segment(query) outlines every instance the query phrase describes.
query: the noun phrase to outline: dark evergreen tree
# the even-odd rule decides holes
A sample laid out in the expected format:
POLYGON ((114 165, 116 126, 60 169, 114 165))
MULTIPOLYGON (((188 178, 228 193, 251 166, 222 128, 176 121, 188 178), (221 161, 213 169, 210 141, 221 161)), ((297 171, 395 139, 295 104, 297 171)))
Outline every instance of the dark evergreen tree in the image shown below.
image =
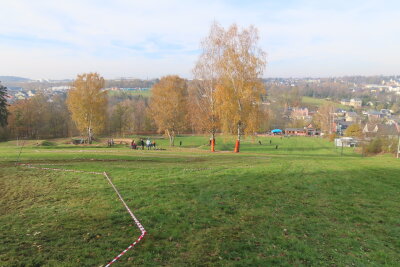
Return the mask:
POLYGON ((0 126, 4 127, 5 126, 7 125, 7 120, 8 114, 7 105, 8 107, 6 96, 7 98, 7 88, 0 84, 0 126))

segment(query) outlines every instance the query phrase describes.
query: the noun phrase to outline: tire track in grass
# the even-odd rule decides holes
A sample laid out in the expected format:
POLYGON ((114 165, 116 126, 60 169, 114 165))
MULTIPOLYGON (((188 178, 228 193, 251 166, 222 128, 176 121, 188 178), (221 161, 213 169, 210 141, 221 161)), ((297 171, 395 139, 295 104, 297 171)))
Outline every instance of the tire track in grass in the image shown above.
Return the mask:
MULTIPOLYGON (((94 172, 78 170, 64 169, 57 168, 41 167, 34 166, 31 164, 25 164, 19 163, 18 165, 28 168, 52 171, 72 172, 77 173, 86 173, 96 175, 101 175, 106 178, 106 179, 118 196, 120 200, 135 223, 141 232, 141 235, 132 243, 125 249, 105 265, 105 267, 108 267, 114 263, 122 257, 125 253, 131 249, 136 245, 143 239, 147 232, 143 226, 130 209, 122 197, 118 190, 112 182, 109 176, 106 172, 94 172)), ((49 164, 46 166, 52 165, 56 165, 54 164, 49 164)), ((42 166, 47 164, 39 164, 42 166)))

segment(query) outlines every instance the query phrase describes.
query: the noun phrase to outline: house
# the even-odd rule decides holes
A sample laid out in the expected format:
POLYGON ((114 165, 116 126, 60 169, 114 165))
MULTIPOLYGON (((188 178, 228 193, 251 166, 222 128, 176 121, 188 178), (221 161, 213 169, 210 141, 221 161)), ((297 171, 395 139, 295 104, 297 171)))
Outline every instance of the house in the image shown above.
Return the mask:
POLYGON ((18 91, 20 92, 15 93, 15 95, 14 95, 16 99, 21 100, 23 100, 27 98, 27 96, 24 92, 18 91))
POLYGON ((355 108, 361 108, 362 104, 362 100, 357 98, 353 98, 355 99, 350 99, 350 106, 353 106, 355 108))
POLYGON ((336 115, 334 116, 340 117, 344 117, 347 111, 343 109, 336 109, 334 114, 336 115))
POLYGON ((345 121, 350 122, 357 122, 359 118, 358 114, 355 112, 346 112, 345 119, 345 121))
POLYGON ((366 105, 368 106, 372 106, 370 107, 374 106, 374 103, 370 101, 369 102, 368 101, 366 105))
POLYGON ((313 125, 313 124, 310 123, 306 128, 305 126, 306 131, 308 136, 317 136, 321 135, 321 131, 316 129, 313 125))
POLYGON ((390 118, 391 116, 391 111, 388 109, 381 109, 380 112, 384 118, 385 117, 390 118))
POLYGON ((355 108, 360 108, 362 105, 362 100, 357 98, 353 98, 349 100, 345 99, 342 99, 341 102, 342 105, 351 106, 355 108))
POLYGON ((31 97, 35 96, 36 94, 36 90, 29 90, 27 93, 28 96, 31 97))
POLYGON ((382 119, 384 117, 382 113, 378 111, 374 110, 370 110, 367 112, 368 120, 370 121, 382 119))
POLYGON ((352 121, 337 121, 336 124, 336 131, 339 135, 343 135, 345 130, 351 125, 355 123, 352 121))
POLYGON ((307 134, 307 130, 304 128, 286 128, 285 130, 285 134, 288 135, 302 136, 306 136, 307 134))
POLYGON ((397 125, 395 126, 400 127, 400 115, 392 115, 391 117, 386 120, 385 124, 392 125, 397 125))
POLYGON ((346 99, 342 99, 340 103, 343 105, 349 106, 350 105, 350 101, 346 99))
POLYGON ((364 133, 366 137, 374 137, 381 136, 394 137, 398 136, 399 132, 397 125, 393 124, 392 125, 382 124, 367 123, 363 128, 363 133, 364 133))
POLYGON ((336 138, 334 141, 336 147, 353 147, 357 146, 357 140, 351 137, 343 137, 339 138, 336 138))
POLYGON ((400 125, 400 119, 398 118, 393 117, 389 119, 385 122, 385 124, 390 125, 396 125, 396 126, 400 125))
POLYGON ((309 113, 308 108, 304 107, 306 108, 293 108, 291 114, 291 118, 294 119, 301 119, 306 120, 304 119, 309 119, 309 113))

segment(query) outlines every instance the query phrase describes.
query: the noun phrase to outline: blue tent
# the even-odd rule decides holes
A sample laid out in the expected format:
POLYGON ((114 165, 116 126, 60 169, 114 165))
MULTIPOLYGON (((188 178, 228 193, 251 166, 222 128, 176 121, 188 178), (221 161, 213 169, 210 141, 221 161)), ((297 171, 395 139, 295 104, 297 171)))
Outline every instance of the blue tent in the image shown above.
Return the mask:
POLYGON ((282 133, 283 131, 279 129, 275 129, 270 132, 274 133, 282 133))

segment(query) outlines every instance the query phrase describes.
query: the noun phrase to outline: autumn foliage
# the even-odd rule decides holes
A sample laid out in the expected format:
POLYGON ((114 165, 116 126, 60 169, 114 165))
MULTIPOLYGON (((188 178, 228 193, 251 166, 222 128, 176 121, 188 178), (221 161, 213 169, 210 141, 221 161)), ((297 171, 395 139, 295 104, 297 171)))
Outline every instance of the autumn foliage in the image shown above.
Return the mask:
MULTIPOLYGON (((215 22, 211 28, 209 36, 205 38, 201 44, 203 51, 199 58, 194 70, 195 77, 198 79, 196 86, 197 91, 197 98, 192 96, 191 100, 198 106, 198 113, 202 121, 207 123, 209 127, 202 127, 212 133, 213 140, 216 129, 219 126, 224 133, 237 133, 237 140, 235 151, 239 151, 240 138, 244 134, 248 134, 255 133, 259 128, 261 116, 261 97, 265 92, 265 88, 261 78, 266 65, 266 54, 257 45, 259 37, 256 29, 252 26, 246 29, 241 29, 235 24, 227 29, 225 29, 215 22)), ((192 95, 196 96, 193 92, 192 95)))
POLYGON ((103 129, 105 127, 107 106, 107 92, 102 90, 104 87, 104 79, 97 73, 80 74, 77 77, 68 93, 67 103, 73 120, 82 134, 86 134, 90 144, 94 133, 100 133, 103 129))
POLYGON ((152 89, 152 95, 150 101, 150 114, 160 132, 164 132, 169 138, 171 147, 172 145, 173 147, 176 134, 184 130, 187 126, 188 117, 187 90, 187 84, 185 80, 177 76, 168 76, 161 78, 160 82, 154 85, 152 89))
POLYGON ((37 138, 73 136, 77 129, 90 143, 94 135, 121 136, 128 134, 136 134, 161 132, 167 135, 172 146, 177 133, 210 133, 211 152, 215 149, 216 133, 237 134, 237 140, 235 151, 239 151, 241 135, 250 135, 259 131, 261 123, 265 118, 261 106, 262 96, 266 94, 264 84, 261 79, 266 65, 266 54, 258 45, 259 38, 257 30, 252 26, 240 29, 235 23, 227 29, 214 22, 209 33, 201 43, 201 53, 193 69, 194 79, 189 81, 173 75, 163 77, 152 86, 150 99, 146 97, 128 95, 126 91, 120 90, 108 92, 104 90, 105 80, 97 73, 89 73, 79 74, 73 83, 66 97, 58 98, 39 94, 29 99, 14 102, 8 109, 11 115, 9 117, 10 124, 7 129, 12 136, 37 138))
POLYGON ((345 132, 345 136, 360 138, 364 136, 363 135, 362 129, 360 125, 355 123, 355 124, 350 125, 346 130, 345 132))

